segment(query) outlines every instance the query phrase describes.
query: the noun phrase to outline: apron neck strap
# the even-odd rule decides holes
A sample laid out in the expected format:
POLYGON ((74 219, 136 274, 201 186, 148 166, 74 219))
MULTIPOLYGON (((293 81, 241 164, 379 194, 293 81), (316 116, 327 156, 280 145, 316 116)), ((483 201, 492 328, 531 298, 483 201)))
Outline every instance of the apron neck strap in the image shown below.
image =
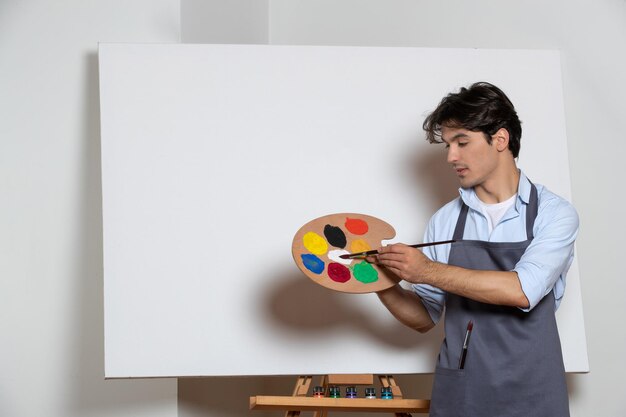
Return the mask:
POLYGON ((530 197, 528 205, 526 211, 526 229, 527 239, 530 240, 534 238, 534 234, 533 230, 535 221, 538 211, 538 194, 536 186, 529 180, 531 187, 530 197))
POLYGON ((458 217, 454 233, 452 239, 458 241, 463 239, 464 231, 469 207, 461 200, 462 204, 461 211, 458 217))

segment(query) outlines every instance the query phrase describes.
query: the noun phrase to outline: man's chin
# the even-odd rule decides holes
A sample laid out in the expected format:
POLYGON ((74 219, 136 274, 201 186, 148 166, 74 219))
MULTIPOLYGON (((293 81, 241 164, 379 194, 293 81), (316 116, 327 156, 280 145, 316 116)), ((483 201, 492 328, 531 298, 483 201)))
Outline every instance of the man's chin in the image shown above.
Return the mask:
POLYGON ((459 178, 459 181, 461 188, 467 188, 465 189, 473 188, 475 185, 475 183, 471 180, 467 178, 459 178))

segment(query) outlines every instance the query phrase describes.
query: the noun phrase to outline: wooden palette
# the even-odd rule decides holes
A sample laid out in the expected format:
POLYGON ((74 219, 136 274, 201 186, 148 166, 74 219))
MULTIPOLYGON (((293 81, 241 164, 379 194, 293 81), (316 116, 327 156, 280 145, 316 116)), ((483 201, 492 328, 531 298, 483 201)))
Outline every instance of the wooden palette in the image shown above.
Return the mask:
POLYGON ((396 234, 394 228, 387 223, 375 217, 356 213, 338 213, 324 216, 311 221, 300 228, 293 239, 292 254, 298 268, 308 277, 316 283, 333 290, 350 293, 367 293, 380 291, 395 285, 399 280, 396 276, 384 268, 368 263, 362 259, 341 259, 338 255, 365 251, 380 248, 382 240, 392 239, 396 234))

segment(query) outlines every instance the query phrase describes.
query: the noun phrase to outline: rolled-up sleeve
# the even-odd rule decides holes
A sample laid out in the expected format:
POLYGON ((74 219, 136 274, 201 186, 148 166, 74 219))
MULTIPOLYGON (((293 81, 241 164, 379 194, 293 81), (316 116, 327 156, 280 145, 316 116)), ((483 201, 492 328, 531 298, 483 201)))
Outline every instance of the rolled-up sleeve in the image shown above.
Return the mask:
POLYGON ((438 288, 424 284, 412 284, 413 290, 421 299, 432 320, 435 325, 439 321, 442 315, 446 297, 446 293, 438 288))
MULTIPOLYGON (((529 302, 529 307, 522 311, 530 311, 553 289, 564 289, 566 274, 573 260, 574 252, 574 243, 578 232, 579 222, 578 216, 573 206, 565 200, 558 198, 554 198, 544 202, 539 208, 539 211, 534 229, 534 238, 514 269, 518 276, 523 291, 529 302)), ((562 296, 562 290, 560 294, 555 294, 557 306, 562 296)))

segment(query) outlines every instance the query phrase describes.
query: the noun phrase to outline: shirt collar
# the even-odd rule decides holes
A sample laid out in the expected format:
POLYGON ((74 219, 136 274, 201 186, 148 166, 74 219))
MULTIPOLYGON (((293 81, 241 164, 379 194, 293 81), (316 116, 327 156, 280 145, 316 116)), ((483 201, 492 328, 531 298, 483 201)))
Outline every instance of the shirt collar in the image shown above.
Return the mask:
MULTIPOLYGON (((531 191, 531 185, 530 181, 520 169, 520 175, 517 194, 519 195, 515 205, 517 211, 519 212, 519 207, 520 201, 525 204, 529 203, 531 191)), ((467 206, 475 210, 479 210, 480 212, 479 200, 473 188, 459 188, 460 197, 467 206)))
POLYGON ((520 176, 518 188, 518 197, 523 203, 528 204, 530 200, 532 186, 530 181, 520 169, 520 176))

